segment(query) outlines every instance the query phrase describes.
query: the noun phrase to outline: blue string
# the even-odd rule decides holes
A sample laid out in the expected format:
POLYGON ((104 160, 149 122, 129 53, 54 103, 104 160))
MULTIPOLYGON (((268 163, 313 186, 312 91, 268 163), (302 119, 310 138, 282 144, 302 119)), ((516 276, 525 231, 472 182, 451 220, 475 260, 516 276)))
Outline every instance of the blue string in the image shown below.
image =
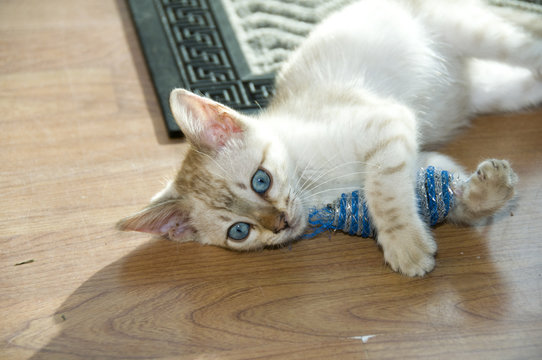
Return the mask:
POLYGON ((352 209, 351 224, 349 233, 350 235, 354 235, 357 233, 359 225, 358 221, 359 211, 359 192, 355 190, 352 194, 352 209))
MULTIPOLYGON (((305 234, 302 238, 311 238, 329 230, 340 230, 352 235, 357 235, 361 229, 361 237, 367 238, 375 235, 374 227, 372 225, 366 201, 364 199, 363 194, 358 191, 355 191, 349 194, 342 194, 338 201, 323 208, 319 209, 312 209, 309 214, 308 222, 311 227, 311 232, 305 234), (350 221, 349 228, 344 230, 348 219, 350 221)), ((451 176, 448 171, 440 170, 438 174, 433 166, 430 166, 425 169, 425 175, 420 172, 417 181, 418 194, 420 210, 426 221, 432 226, 436 225, 439 221, 443 221, 453 206, 454 199, 450 187, 451 176), (436 189, 436 175, 440 176, 442 188, 436 189), (427 203, 423 205, 421 198, 427 198, 427 203)))
POLYGON ((436 198, 434 175, 435 168, 432 166, 428 166, 426 170, 426 181, 427 189, 428 205, 430 213, 430 223, 433 227, 438 221, 438 210, 436 198))
POLYGON ((302 237, 304 239, 309 239, 314 237, 333 228, 333 224, 328 220, 333 217, 334 211, 328 207, 321 209, 313 209, 309 214, 309 218, 308 222, 311 226, 312 232, 305 233, 302 237))
POLYGON ((444 210, 443 219, 447 216, 450 209, 451 200, 449 190, 450 192, 449 185, 449 174, 447 171, 443 170, 441 172, 442 186, 442 190, 444 205, 444 210))
POLYGON ((342 193, 341 196, 340 205, 339 220, 336 228, 339 229, 343 229, 345 224, 346 218, 346 203, 347 197, 346 199, 346 194, 342 193))

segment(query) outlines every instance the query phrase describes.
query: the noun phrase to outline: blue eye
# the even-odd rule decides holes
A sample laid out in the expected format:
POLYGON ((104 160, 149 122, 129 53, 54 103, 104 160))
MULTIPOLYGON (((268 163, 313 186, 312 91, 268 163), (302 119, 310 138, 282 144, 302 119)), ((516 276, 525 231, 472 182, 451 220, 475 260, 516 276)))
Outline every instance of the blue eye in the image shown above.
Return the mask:
POLYGON ((265 193, 270 187, 271 185, 271 178, 269 174, 264 170, 260 169, 255 172, 255 173, 252 178, 252 188, 256 193, 261 194, 265 193))
POLYGON ((233 240, 238 241, 239 241, 243 240, 247 238, 250 232, 250 225, 246 223, 242 222, 239 222, 234 224, 229 228, 228 233, 228 237, 233 240))

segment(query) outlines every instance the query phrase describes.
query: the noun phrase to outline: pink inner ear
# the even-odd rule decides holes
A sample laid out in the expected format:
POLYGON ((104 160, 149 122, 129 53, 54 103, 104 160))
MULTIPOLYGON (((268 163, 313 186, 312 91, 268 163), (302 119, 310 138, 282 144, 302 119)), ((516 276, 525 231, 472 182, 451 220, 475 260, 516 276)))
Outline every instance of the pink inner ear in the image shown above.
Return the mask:
POLYGON ((193 109, 202 123, 204 128, 202 136, 202 140, 208 145, 212 147, 223 147, 233 135, 242 132, 243 130, 236 120, 234 120, 232 110, 210 99, 193 95, 194 96, 192 104, 193 109))
POLYGON ((170 201, 152 206, 134 215, 119 222, 118 226, 121 230, 130 231, 139 231, 157 235, 166 236, 173 240, 179 240, 184 236, 193 231, 188 219, 187 215, 180 211, 174 202, 170 201))
POLYGON ((189 231, 191 231, 190 226, 186 223, 186 219, 178 215, 173 215, 169 220, 158 229, 157 233, 162 236, 167 235, 172 239, 179 238, 185 234, 189 231))
POLYGON ((237 118, 238 115, 235 110, 207 98, 199 96, 182 89, 176 89, 171 93, 170 100, 170 105, 174 116, 177 122, 187 137, 197 145, 202 145, 210 149, 216 149, 222 147, 235 135, 243 132, 243 124, 237 118))
POLYGON ((228 115, 223 114, 221 115, 216 115, 215 119, 209 121, 208 125, 206 127, 204 135, 205 137, 205 141, 209 144, 220 147, 224 146, 228 141, 234 134, 242 132, 242 130, 228 115))

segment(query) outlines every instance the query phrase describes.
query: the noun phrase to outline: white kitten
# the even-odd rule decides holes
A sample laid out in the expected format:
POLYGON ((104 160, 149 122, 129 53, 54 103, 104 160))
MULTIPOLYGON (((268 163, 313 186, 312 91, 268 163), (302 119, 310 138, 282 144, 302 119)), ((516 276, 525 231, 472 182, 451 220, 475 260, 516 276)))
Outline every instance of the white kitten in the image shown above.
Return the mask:
MULTIPOLYGON (((144 231, 182 241, 191 240, 242 250, 283 243, 300 236, 306 230, 308 210, 331 202, 342 193, 362 188, 387 262, 395 270, 411 276, 422 275, 433 268, 436 245, 427 226, 418 215, 414 191, 414 175, 418 167, 430 164, 456 172, 456 176, 465 176, 459 166, 442 154, 422 152, 452 138, 476 113, 515 110, 542 102, 542 42, 496 15, 481 1, 418 1, 364 0, 347 7, 320 24, 278 74, 275 97, 268 109, 256 118, 245 116, 213 101, 179 89, 172 92, 170 102, 173 114, 192 146, 175 180, 155 198, 149 207, 119 223, 120 229, 144 231)), ((464 187, 455 189, 458 204, 449 216, 452 221, 469 223, 492 214, 513 196, 517 177, 506 161, 489 160, 482 163, 464 187)))

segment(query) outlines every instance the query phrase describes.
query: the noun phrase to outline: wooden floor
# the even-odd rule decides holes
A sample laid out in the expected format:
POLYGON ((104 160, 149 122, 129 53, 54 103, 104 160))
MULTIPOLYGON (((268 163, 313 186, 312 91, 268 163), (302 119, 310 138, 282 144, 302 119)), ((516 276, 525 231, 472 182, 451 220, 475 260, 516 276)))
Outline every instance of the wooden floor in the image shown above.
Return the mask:
POLYGON ((424 278, 409 279, 394 273, 383 264, 381 252, 371 240, 338 235, 301 241, 289 249, 239 253, 193 244, 179 244, 134 233, 117 233, 114 222, 144 205, 180 162, 187 145, 168 140, 139 45, 124 1, 102 0, 2 0, 0 8, 0 359, 140 359, 144 358, 219 359, 542 359, 542 109, 516 115, 477 118, 471 129, 444 150, 471 168, 486 157, 509 158, 520 177, 519 196, 513 208, 503 212, 492 223, 476 228, 460 228, 444 225, 435 230, 439 246, 436 269, 424 278))

